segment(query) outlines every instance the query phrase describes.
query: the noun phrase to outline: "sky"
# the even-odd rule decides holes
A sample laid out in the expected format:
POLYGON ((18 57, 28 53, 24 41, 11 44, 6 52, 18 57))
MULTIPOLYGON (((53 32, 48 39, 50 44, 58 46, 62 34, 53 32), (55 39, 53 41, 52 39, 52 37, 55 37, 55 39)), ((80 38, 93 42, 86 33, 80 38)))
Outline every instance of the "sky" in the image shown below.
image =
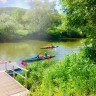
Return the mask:
MULTIPOLYGON (((17 7, 27 9, 31 8, 30 7, 30 5, 28 3, 29 0, 0 0, 0 7, 17 7)), ((48 1, 53 2, 55 0, 50 0, 48 1)))
POLYGON ((0 7, 19 7, 20 8, 29 9, 30 7, 28 3, 29 2, 25 2, 28 0, 0 0, 0 7))

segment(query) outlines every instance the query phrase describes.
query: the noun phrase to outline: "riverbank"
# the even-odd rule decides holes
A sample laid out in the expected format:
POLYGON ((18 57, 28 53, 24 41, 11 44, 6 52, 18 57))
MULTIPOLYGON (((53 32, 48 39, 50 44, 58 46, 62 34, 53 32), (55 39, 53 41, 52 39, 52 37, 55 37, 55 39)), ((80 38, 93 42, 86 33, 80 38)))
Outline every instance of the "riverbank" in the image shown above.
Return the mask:
MULTIPOLYGON (((31 95, 36 96, 34 95, 43 96, 41 95, 46 96, 65 96, 63 95, 70 96, 72 95, 77 96, 77 95, 80 96, 82 95, 87 96, 85 95, 91 96, 95 96, 96 94, 96 82, 95 84, 96 78, 95 79, 96 71, 95 73, 96 67, 96 63, 94 59, 94 57, 95 56, 96 58, 96 53, 94 56, 91 54, 92 56, 91 58, 90 55, 88 55, 93 49, 91 47, 87 47, 82 49, 76 53, 78 54, 74 53, 70 55, 65 56, 63 60, 60 62, 49 60, 51 61, 36 62, 29 65, 25 67, 28 71, 29 69, 28 76, 28 88, 30 89, 31 93, 31 95)), ((17 75, 17 79, 21 84, 25 85, 24 81, 18 76, 17 75)), ((22 73, 23 75, 25 74, 23 73, 22 73)), ((95 50, 93 51, 95 52, 95 50)))

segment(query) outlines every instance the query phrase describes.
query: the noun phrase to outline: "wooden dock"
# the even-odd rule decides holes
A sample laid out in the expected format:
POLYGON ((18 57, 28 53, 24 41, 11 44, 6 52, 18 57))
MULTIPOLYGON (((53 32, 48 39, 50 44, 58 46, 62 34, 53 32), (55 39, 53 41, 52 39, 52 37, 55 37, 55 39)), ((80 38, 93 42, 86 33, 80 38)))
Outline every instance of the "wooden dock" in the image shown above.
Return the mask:
POLYGON ((26 89, 27 87, 27 71, 29 71, 25 69, 19 66, 18 66, 16 62, 10 62, 12 63, 8 62, 3 63, 5 64, 1 63, 0 64, 0 96, 27 96, 27 95, 29 92, 30 91, 26 89), (20 83, 15 80, 15 71, 14 70, 18 68, 24 71, 25 71, 25 77, 21 75, 18 73, 17 74, 21 76, 21 77, 25 79, 26 87, 26 88, 21 85, 20 83), (13 77, 11 77, 11 76, 7 74, 8 70, 13 70, 13 77))
MULTIPOLYGON (((10 63, 14 63, 14 62, 8 63, 10 62, 5 62, 8 64, 4 65, 6 64, 0 64, 0 71, 2 71, 6 70, 7 67, 7 71, 12 70, 13 70, 13 65, 10 63)), ((19 68, 15 66, 14 69, 18 69, 19 68)), ((16 62, 15 63, 15 65, 17 65, 16 62)))
POLYGON ((25 88, 13 78, 5 72, 4 71, 0 71, 0 96, 27 96, 28 92, 29 91, 25 88))

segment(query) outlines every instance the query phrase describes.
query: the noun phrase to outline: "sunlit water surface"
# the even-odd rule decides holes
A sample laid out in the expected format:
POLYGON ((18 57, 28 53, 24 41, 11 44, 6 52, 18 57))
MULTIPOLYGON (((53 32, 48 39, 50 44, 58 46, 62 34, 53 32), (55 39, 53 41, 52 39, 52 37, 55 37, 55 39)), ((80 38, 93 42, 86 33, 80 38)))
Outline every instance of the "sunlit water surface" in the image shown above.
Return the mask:
POLYGON ((33 40, 29 40, 20 42, 10 43, 0 43, 0 59, 2 59, 8 61, 14 61, 18 63, 20 65, 22 60, 29 58, 33 58, 34 57, 38 54, 41 53, 43 56, 46 51, 47 53, 47 54, 51 55, 55 55, 55 57, 50 60, 54 59, 53 60, 61 61, 64 57, 64 56, 68 54, 72 54, 72 52, 76 52, 75 53, 82 47, 83 47, 83 44, 81 43, 82 41, 82 39, 66 39, 62 41, 59 41, 51 42, 45 41, 33 40), (51 49, 39 49, 44 46, 48 46, 48 44, 51 45, 51 44, 56 45, 60 46, 59 47, 51 49))

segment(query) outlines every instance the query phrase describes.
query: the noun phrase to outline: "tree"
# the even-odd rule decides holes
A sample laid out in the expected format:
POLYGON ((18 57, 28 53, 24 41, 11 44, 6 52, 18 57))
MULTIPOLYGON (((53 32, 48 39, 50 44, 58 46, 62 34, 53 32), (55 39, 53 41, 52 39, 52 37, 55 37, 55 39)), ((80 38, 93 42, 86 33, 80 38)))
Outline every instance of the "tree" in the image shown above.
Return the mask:
POLYGON ((96 19, 96 1, 94 0, 61 0, 62 8, 63 11, 66 16, 67 24, 65 25, 72 27, 79 28, 83 33, 87 35, 88 39, 87 43, 89 44, 90 42, 92 45, 92 46, 96 47, 96 21, 95 23, 96 19))
POLYGON ((31 9, 27 11, 25 15, 23 17, 23 21, 24 19, 26 26, 25 24, 26 28, 27 29, 32 31, 30 32, 36 32, 40 35, 42 35, 46 34, 46 30, 50 27, 55 23, 57 22, 57 16, 56 18, 57 14, 56 11, 54 9, 54 4, 49 4, 48 1, 44 0, 45 1, 37 0, 35 1, 33 0, 29 3, 32 5, 31 9))
POLYGON ((15 33, 18 27, 18 25, 14 19, 8 15, 4 14, 0 15, 0 41, 7 41, 11 40, 15 37, 15 33))
POLYGON ((14 10, 12 16, 18 23, 24 25, 24 23, 22 19, 23 15, 24 15, 26 11, 27 10, 18 8, 14 10))

